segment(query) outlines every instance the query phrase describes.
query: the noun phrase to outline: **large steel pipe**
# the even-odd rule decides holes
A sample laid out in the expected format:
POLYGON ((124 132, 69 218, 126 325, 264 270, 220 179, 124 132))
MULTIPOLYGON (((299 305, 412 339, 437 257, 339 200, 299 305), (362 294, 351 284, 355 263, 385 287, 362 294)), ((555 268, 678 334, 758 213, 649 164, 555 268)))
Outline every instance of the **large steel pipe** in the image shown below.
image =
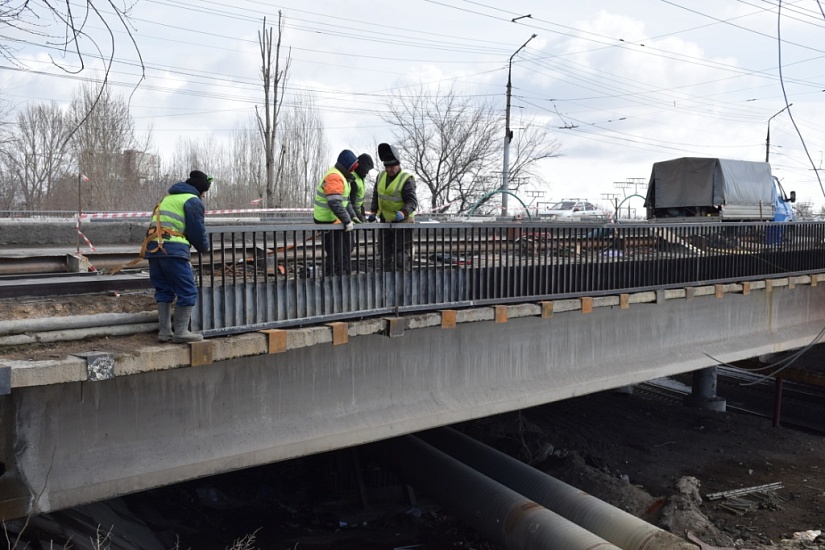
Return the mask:
POLYGON ((408 435, 374 444, 376 448, 396 467, 401 475, 421 490, 451 510, 466 523, 495 542, 510 550, 619 550, 616 546, 608 542, 472 469, 415 437, 408 435))
POLYGON ((495 449, 489 447, 451 428, 438 428, 417 434, 423 440, 472 468, 547 508, 574 523, 625 550, 696 550, 696 546, 667 531, 661 529, 574 487, 554 478, 495 449))

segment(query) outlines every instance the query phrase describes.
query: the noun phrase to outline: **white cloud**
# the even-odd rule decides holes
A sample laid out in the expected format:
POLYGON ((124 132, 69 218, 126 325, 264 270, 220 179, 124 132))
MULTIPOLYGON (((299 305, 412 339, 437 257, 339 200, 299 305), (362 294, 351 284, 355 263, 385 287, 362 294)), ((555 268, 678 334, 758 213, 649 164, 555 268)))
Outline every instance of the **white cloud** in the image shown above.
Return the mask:
MULTIPOLYGON (((669 2, 585 0, 560 4, 528 0, 512 2, 505 7, 493 2, 376 2, 361 0, 345 3, 320 0, 311 3, 283 0, 278 7, 240 0, 231 6, 186 2, 175 4, 139 2, 133 11, 136 37, 148 74, 132 98, 133 113, 139 126, 154 127, 155 140, 167 149, 180 137, 195 138, 206 132, 226 133, 247 122, 262 99, 258 37, 262 16, 274 27, 280 9, 286 20, 283 49, 291 48, 290 89, 311 91, 329 130, 330 155, 347 143, 356 150, 368 147, 390 134, 380 119, 390 92, 408 84, 451 85, 489 95, 500 107, 503 119, 508 58, 534 33, 538 35, 513 61, 513 113, 548 117, 566 154, 545 164, 553 198, 574 194, 598 201, 602 194, 616 192, 614 181, 647 177, 654 161, 683 156, 714 156, 763 160, 768 119, 786 105, 777 69, 776 8, 698 0, 669 2)), ((784 85, 793 109, 771 120, 771 161, 787 187, 819 204, 825 201, 790 115, 795 119, 814 162, 822 162, 825 134, 821 127, 825 97, 825 21, 814 8, 795 4, 786 6, 782 20, 784 85)), ((48 65, 40 52, 37 70, 48 70, 54 77, 3 70, 3 87, 19 100, 69 100, 76 82, 48 65)), ((137 56, 121 30, 118 35, 116 72, 111 77, 128 96, 138 79, 137 56)))

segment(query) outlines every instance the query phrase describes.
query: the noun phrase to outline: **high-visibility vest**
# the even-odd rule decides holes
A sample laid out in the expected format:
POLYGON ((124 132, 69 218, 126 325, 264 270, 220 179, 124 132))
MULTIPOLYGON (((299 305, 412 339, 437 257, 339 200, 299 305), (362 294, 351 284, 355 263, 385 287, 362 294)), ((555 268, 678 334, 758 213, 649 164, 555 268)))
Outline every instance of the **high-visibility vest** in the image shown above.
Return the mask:
POLYGON ((184 205, 188 201, 198 196, 194 194, 182 193, 184 194, 172 194, 165 196, 153 213, 152 220, 152 226, 156 227, 159 225, 164 232, 160 235, 156 232, 152 240, 163 242, 176 242, 191 245, 184 235, 186 227, 184 205))
POLYGON ((355 201, 353 206, 357 212, 361 212, 361 208, 363 207, 365 200, 366 188, 366 184, 364 179, 360 177, 357 173, 353 172, 356 188, 356 196, 355 201))
POLYGON ((321 180, 316 189, 313 211, 314 219, 320 222, 333 222, 337 220, 337 217, 329 207, 326 194, 323 188, 324 182, 329 175, 334 173, 340 175, 345 183, 344 192, 342 198, 342 205, 345 209, 349 203, 349 196, 351 189, 348 179, 341 171, 333 167, 329 169, 321 180))
MULTIPOLYGON (((378 212, 386 221, 394 221, 397 212, 404 207, 404 201, 402 195, 402 190, 405 183, 411 176, 411 174, 402 170, 388 186, 387 183, 387 174, 385 170, 379 174, 377 183, 378 197, 378 212)), ((414 216, 414 212, 410 212, 406 218, 411 221, 414 216)))

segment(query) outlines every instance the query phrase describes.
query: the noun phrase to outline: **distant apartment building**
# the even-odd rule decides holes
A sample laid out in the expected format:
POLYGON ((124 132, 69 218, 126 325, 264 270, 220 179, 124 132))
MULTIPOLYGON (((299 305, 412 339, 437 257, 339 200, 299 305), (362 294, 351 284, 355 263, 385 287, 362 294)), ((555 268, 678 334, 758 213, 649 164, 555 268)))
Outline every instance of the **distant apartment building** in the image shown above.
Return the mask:
POLYGON ((155 180, 160 173, 160 158, 158 155, 135 150, 125 150, 122 154, 123 175, 126 180, 138 183, 142 183, 155 180))

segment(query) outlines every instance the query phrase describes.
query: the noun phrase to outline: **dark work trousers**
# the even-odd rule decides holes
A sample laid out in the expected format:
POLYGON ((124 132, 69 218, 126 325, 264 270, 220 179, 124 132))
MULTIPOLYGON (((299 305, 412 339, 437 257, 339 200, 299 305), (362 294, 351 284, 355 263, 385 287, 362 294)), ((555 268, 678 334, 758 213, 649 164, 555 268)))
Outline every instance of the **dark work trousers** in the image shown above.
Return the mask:
POLYGON ((352 240, 349 234, 341 230, 333 230, 329 231, 325 231, 323 237, 324 253, 324 275, 339 275, 351 273, 351 258, 352 240))
POLYGON ((155 288, 155 296, 156 302, 174 303, 177 297, 177 307, 194 306, 199 295, 190 259, 185 258, 168 256, 166 257, 149 257, 149 271, 150 279, 155 288))
POLYGON ((384 271, 410 271, 412 263, 413 241, 413 232, 411 227, 408 229, 401 229, 402 226, 408 226, 409 222, 403 222, 399 224, 394 224, 393 229, 385 229, 380 231, 380 238, 382 257, 382 262, 384 271))

